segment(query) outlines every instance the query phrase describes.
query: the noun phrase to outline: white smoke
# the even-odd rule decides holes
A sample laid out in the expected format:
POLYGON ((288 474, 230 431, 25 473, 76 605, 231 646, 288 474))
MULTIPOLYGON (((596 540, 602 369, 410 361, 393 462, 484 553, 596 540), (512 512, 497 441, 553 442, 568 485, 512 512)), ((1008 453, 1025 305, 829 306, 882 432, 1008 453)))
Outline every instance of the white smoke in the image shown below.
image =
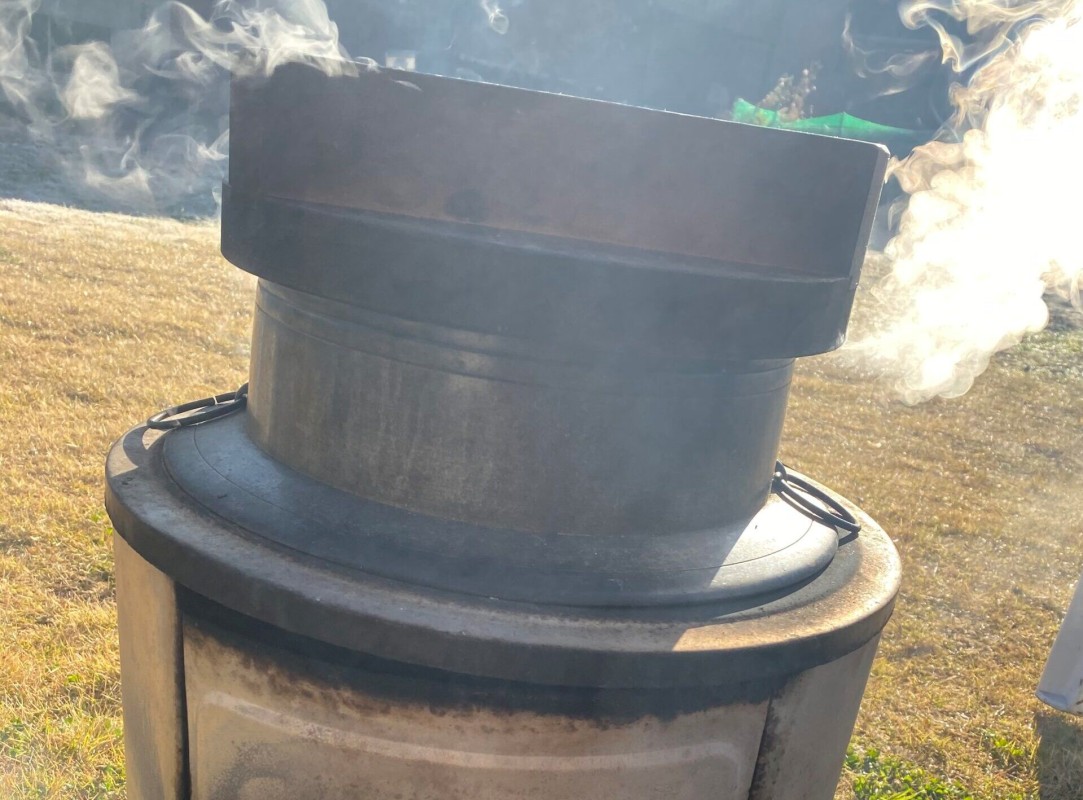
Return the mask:
POLYGON ((121 84, 119 67, 105 43, 95 42, 83 46, 71 48, 69 52, 74 55, 68 79, 59 92, 60 100, 72 119, 101 119, 111 112, 117 104, 132 104, 139 100, 138 94, 121 84))
POLYGON ((892 166, 891 172, 910 196, 895 236, 884 250, 889 272, 871 285, 862 305, 873 327, 849 344, 842 354, 895 380, 904 400, 915 403, 935 396, 954 397, 966 392, 994 354, 1047 325, 1048 311, 1042 295, 1054 288, 1078 298, 1083 262, 1079 193, 1083 180, 1083 4, 1064 0, 908 0, 900 9, 907 25, 932 27, 940 37, 943 61, 958 70, 976 68, 966 86, 953 86, 954 118, 943 135, 892 166), (967 36, 952 34, 939 14, 965 23, 967 36))
POLYGON ((109 44, 100 41, 61 47, 43 54, 29 33, 41 0, 0 0, 0 91, 9 106, 66 179, 135 211, 167 211, 200 196, 209 201, 222 181, 228 144, 228 82, 230 73, 242 76, 268 75, 281 64, 303 61, 334 75, 357 68, 338 42, 338 31, 321 0, 218 0, 206 20, 181 2, 166 2, 156 8, 141 29, 116 33, 109 44))
POLYGON ((492 30, 501 35, 506 34, 510 27, 510 22, 507 16, 501 8, 497 0, 480 0, 481 7, 487 16, 489 25, 492 30))
POLYGON ((44 92, 49 83, 45 75, 38 67, 40 59, 34 46, 29 37, 32 17, 40 5, 40 0, 0 0, 0 89, 10 102, 17 107, 26 109, 31 112, 36 111, 33 99, 44 92))
POLYGON ((940 53, 932 49, 913 52, 897 52, 882 54, 859 44, 852 31, 853 18, 851 13, 846 14, 842 34, 842 45, 856 74, 865 79, 885 77, 893 80, 879 92, 880 96, 892 94, 907 90, 912 84, 908 79, 921 69, 937 59, 940 53))

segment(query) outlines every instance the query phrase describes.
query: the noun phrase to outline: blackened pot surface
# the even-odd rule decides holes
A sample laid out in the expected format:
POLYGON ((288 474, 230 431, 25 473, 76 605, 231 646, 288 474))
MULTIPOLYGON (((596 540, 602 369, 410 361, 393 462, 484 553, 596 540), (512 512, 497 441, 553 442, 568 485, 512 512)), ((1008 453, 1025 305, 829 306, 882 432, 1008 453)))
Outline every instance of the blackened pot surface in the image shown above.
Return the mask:
POLYGON ((258 294, 249 395, 248 432, 253 442, 276 460, 322 482, 376 502, 455 521, 532 533, 591 537, 677 534, 747 523, 762 506, 770 486, 790 384, 793 360, 739 363, 645 359, 641 356, 576 363, 552 345, 440 327, 361 310, 261 281, 258 294))

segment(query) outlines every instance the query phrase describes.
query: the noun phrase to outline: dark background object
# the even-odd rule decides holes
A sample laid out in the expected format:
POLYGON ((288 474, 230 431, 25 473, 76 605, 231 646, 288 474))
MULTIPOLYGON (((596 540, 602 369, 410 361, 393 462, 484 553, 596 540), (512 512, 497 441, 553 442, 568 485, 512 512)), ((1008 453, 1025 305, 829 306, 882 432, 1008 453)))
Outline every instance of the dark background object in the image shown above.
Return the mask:
POLYGON ((920 130, 935 130, 948 114, 947 87, 954 76, 934 57, 905 80, 863 71, 862 57, 843 41, 847 20, 854 44, 870 53, 872 68, 893 54, 940 51, 932 30, 909 30, 900 22, 897 0, 716 0, 512 0, 499 4, 507 20, 506 33, 497 34, 477 0, 406 0, 390 3, 373 0, 328 0, 329 11, 350 54, 371 57, 383 65, 388 53, 415 52, 417 70, 707 116, 724 116, 738 97, 757 103, 784 74, 797 75, 815 62, 820 67, 811 104, 816 115, 843 111, 884 124, 920 130))
MULTIPOLYGON (((707 116, 724 116, 738 96, 754 103, 764 97, 784 74, 797 75, 815 62, 820 66, 811 104, 815 114, 848 113, 884 124, 919 130, 935 130, 949 115, 948 87, 953 80, 966 81, 933 58, 904 80, 874 70, 890 56, 939 50, 932 30, 909 30, 900 22, 897 0, 505 0, 498 4, 507 21, 506 32, 498 34, 479 0, 327 0, 328 9, 351 56, 372 58, 382 65, 397 54, 412 54, 417 70, 707 116), (867 59, 843 42, 847 16, 853 43, 869 54, 867 59)), ((40 44, 109 39, 111 31, 140 27, 157 3, 150 0, 47 0, 35 17, 34 36, 40 44)), ((214 0, 187 0, 187 5, 207 17, 213 13, 214 0)), ((960 26, 951 19, 944 21, 950 31, 960 26)))

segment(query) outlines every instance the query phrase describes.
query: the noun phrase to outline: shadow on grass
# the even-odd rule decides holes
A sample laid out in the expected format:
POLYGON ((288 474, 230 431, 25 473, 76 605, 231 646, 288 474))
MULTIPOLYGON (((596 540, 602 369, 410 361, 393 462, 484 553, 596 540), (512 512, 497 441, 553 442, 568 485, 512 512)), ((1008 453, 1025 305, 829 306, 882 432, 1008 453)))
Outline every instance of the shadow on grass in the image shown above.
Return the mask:
POLYGON ((1051 710, 1038 712, 1035 722, 1039 741, 1036 756, 1036 765, 1040 788, 1038 796, 1043 800, 1076 800, 1083 796, 1083 719, 1051 710))

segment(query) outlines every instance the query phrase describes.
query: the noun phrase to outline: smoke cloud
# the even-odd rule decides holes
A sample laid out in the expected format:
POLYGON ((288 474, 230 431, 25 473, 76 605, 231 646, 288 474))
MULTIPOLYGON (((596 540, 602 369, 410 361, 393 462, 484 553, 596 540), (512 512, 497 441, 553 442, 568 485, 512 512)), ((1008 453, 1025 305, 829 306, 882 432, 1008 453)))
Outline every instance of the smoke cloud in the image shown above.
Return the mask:
POLYGON ((910 77, 940 57, 940 53, 932 49, 913 52, 904 52, 881 54, 872 49, 861 46, 852 32, 852 14, 848 13, 845 18, 842 34, 842 44, 854 70, 860 77, 869 79, 884 78, 888 79, 887 85, 881 90, 881 94, 891 94, 907 90, 912 84, 910 77))
POLYGON ((100 41, 61 47, 44 54, 30 34, 33 17, 39 10, 41 0, 0 0, 0 91, 8 107, 25 125, 30 139, 69 183, 134 211, 214 213, 214 200, 224 174, 228 142, 228 84, 230 72, 243 76, 266 76, 283 63, 304 62, 334 74, 358 68, 339 44, 338 31, 321 0, 259 0, 242 4, 232 0, 218 0, 206 19, 181 2, 164 2, 151 13, 143 28, 114 34, 110 44, 100 41))
POLYGON ((939 137, 893 165, 890 172, 909 196, 895 234, 882 254, 872 253, 867 268, 872 280, 862 296, 862 321, 841 357, 894 379, 904 400, 916 403, 936 396, 953 397, 965 393, 996 352, 1017 343, 1026 333, 1041 330, 1049 319, 1044 293, 1057 289, 1078 303, 1083 260, 1078 193, 1083 183, 1083 163, 1079 151, 1083 137, 1083 4, 1066 0, 909 0, 900 7, 906 25, 931 27, 939 35, 943 61, 957 71, 974 68, 968 84, 951 88, 955 114, 939 137), (944 16, 966 24, 966 38, 949 32, 944 16))
POLYGON ((487 16, 489 25, 492 30, 501 35, 506 34, 510 26, 510 22, 508 18, 501 8, 496 0, 480 0, 482 8, 487 16))

